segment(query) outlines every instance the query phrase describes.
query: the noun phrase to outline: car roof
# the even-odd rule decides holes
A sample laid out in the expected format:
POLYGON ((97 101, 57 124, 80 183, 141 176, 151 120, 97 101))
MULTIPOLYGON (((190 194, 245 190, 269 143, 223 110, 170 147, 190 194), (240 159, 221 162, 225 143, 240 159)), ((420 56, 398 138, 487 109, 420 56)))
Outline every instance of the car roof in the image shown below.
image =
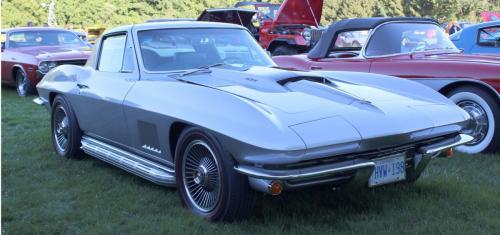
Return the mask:
POLYGON ((144 23, 121 26, 107 30, 104 34, 127 31, 132 30, 144 30, 167 29, 172 29, 191 28, 195 29, 196 28, 226 28, 243 29, 247 29, 238 25, 226 23, 207 22, 191 21, 172 21, 170 22, 148 22, 144 23))
POLYGON ((204 12, 221 12, 236 11, 241 12, 256 13, 259 11, 255 10, 242 8, 238 8, 232 7, 234 8, 209 8, 204 10, 204 12))
POLYGON ((73 32, 73 31, 55 27, 13 27, 15 28, 10 28, 2 29, 2 32, 14 32, 31 31, 52 31, 56 30, 61 31, 73 32))
POLYGON ((463 29, 469 29, 467 28, 475 29, 487 27, 498 26, 500 26, 500 21, 488 21, 490 22, 485 22, 471 25, 463 29))
POLYGON ((439 24, 435 19, 418 17, 374 17, 372 18, 352 18, 341 20, 331 24, 328 29, 323 32, 323 34, 318 42, 311 50, 308 54, 308 58, 317 59, 326 57, 332 40, 335 35, 339 33, 344 31, 359 30, 368 30, 373 29, 382 24, 390 22, 426 22, 430 23, 439 24))
POLYGON ((235 4, 235 7, 240 7, 253 5, 268 6, 277 6, 281 4, 270 3, 264 2, 255 2, 249 1, 247 2, 239 2, 235 4))

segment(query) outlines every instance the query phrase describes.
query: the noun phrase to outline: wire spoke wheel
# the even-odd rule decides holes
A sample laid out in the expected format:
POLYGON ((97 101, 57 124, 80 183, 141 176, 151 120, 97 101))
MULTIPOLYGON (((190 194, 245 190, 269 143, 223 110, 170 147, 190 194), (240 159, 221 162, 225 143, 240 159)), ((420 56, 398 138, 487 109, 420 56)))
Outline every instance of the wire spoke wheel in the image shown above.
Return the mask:
POLYGON ((184 152, 182 166, 182 175, 184 184, 184 188, 191 203, 198 210, 205 213, 212 211, 217 205, 219 201, 221 193, 221 177, 220 168, 214 153, 208 144, 201 140, 194 140, 188 144, 184 152))
POLYGON ((480 105, 473 101, 468 100, 465 100, 457 103, 457 105, 463 109, 471 116, 471 120, 468 128, 465 132, 475 138, 471 141, 465 145, 475 145, 483 141, 486 136, 488 132, 488 117, 485 110, 480 105))
POLYGON ((54 115, 55 114, 53 121, 53 131, 53 135, 55 139, 56 146, 60 152, 66 152, 68 147, 69 139, 69 120, 66 111, 62 105, 58 105, 56 108, 54 115))

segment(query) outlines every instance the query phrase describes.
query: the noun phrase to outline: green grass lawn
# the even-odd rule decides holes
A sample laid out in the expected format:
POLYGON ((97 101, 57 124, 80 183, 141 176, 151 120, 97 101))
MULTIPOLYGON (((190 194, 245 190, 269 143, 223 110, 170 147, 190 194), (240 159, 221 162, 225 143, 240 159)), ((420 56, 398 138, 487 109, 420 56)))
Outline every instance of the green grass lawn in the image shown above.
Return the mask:
POLYGON ((6 234, 61 233, 68 234, 118 234, 129 233, 152 234, 166 233, 183 234, 205 234, 236 233, 267 234, 290 233, 304 234, 329 233, 375 233, 379 234, 414 233, 487 234, 500 233, 500 155, 458 155, 449 159, 437 159, 431 162, 427 172, 413 185, 392 185, 371 189, 312 189, 296 192, 287 192, 277 197, 260 195, 252 217, 246 221, 230 224, 214 224, 193 216, 182 206, 175 189, 158 186, 91 157, 80 160, 70 160, 58 158, 52 148, 50 140, 49 115, 47 111, 31 102, 34 97, 19 98, 12 89, 2 89, 1 153, 2 183, 2 232, 6 234))

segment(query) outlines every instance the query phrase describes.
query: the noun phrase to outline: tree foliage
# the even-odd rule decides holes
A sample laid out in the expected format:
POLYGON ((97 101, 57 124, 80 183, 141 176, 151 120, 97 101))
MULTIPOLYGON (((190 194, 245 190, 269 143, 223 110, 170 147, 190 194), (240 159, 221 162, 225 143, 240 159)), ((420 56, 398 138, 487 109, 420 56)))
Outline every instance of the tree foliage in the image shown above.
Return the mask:
MULTIPOLYGON (((196 18, 204 9, 212 7, 227 7, 235 4, 237 0, 133 0, 129 1, 123 0, 56 0, 56 13, 58 26, 72 25, 76 28, 83 28, 93 26, 109 27, 118 25, 143 22, 148 19, 157 18, 196 18)), ((322 19, 323 24, 344 18, 359 17, 384 16, 430 16, 442 21, 449 20, 455 20, 480 21, 479 14, 484 11, 500 11, 500 0, 324 0, 324 13, 322 19)), ((29 20, 36 25, 41 25, 47 21, 47 6, 50 0, 4 0, 1 7, 2 27, 24 26, 29 20)), ((282 2, 279 0, 270 0, 274 2, 282 2)))

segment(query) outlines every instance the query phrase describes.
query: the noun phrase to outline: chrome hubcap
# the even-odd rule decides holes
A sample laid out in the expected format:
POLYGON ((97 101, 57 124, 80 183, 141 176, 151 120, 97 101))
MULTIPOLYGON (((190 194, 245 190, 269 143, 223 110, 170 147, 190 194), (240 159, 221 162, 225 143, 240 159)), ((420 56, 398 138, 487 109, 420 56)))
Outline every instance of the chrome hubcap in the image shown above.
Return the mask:
POLYGON ((69 128, 69 121, 66 112, 62 106, 58 106, 56 112, 55 111, 54 124, 54 135, 56 146, 57 147, 59 151, 64 152, 66 151, 68 145, 68 141, 69 135, 68 136, 69 128))
POLYGON ((488 131, 488 117, 484 109, 477 103, 472 101, 467 100, 457 103, 457 105, 466 111, 471 117, 471 119, 468 127, 465 131, 465 133, 470 135, 475 138, 471 141, 465 145, 474 145, 481 142, 486 136, 488 131))
POLYGON ((208 144, 200 140, 195 140, 188 145, 183 156, 182 173, 184 184, 184 188, 192 205, 202 212, 208 212, 214 209, 218 202, 221 191, 220 178, 221 178, 219 166, 214 154, 208 144))
POLYGON ((20 73, 17 73, 17 79, 16 77, 17 83, 17 87, 19 94, 24 95, 26 92, 28 84, 27 85, 27 80, 23 73, 22 72, 18 72, 20 73))

